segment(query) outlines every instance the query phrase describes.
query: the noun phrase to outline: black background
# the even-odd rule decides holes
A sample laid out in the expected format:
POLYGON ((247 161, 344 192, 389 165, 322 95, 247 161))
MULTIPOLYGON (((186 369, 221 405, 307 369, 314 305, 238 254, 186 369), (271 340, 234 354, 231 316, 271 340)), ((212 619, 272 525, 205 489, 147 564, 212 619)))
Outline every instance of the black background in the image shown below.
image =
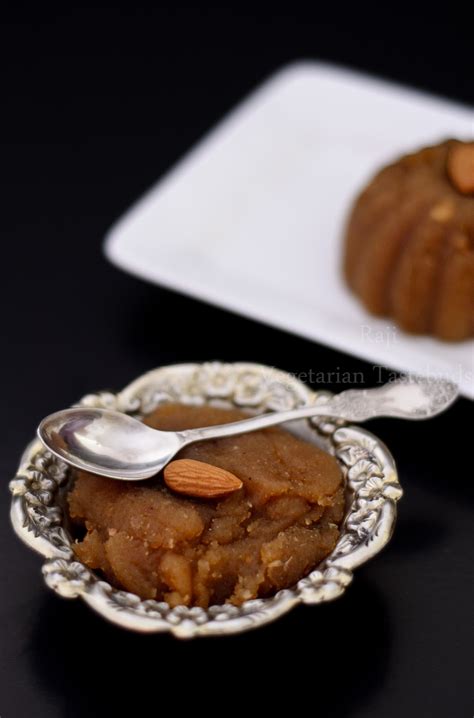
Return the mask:
MULTIPOLYGON (((83 394, 103 387, 118 389, 146 369, 178 361, 218 359, 259 361, 294 371, 341 369, 366 371, 368 383, 376 381, 369 366, 345 355, 132 279, 105 262, 100 249, 104 234, 115 218, 247 92, 286 61, 318 57, 358 68, 473 104, 472 33, 469 23, 411 17, 361 18, 346 16, 342 5, 332 21, 293 7, 287 11, 164 8, 124 10, 119 8, 3 11, 0 34, 1 80, 1 240, 0 249, 2 421, 0 462, 4 485, 14 473, 20 453, 43 415, 74 402, 83 394)), ((224 715, 228 706, 250 710, 255 700, 269 714, 294 692, 295 709, 329 716, 472 716, 472 691, 472 405, 463 399, 447 414, 423 425, 378 420, 370 427, 389 444, 397 460, 405 493, 394 539, 381 557, 359 570, 346 596, 333 604, 296 610, 272 626, 234 638, 181 643, 167 637, 130 635, 106 624, 78 601, 62 601, 42 585, 39 558, 20 544, 9 527, 7 488, 1 492, 0 557, 0 718, 151 715, 160 711, 160 698, 174 699, 170 680, 179 675, 183 683, 175 698, 175 711, 203 710, 224 715)))

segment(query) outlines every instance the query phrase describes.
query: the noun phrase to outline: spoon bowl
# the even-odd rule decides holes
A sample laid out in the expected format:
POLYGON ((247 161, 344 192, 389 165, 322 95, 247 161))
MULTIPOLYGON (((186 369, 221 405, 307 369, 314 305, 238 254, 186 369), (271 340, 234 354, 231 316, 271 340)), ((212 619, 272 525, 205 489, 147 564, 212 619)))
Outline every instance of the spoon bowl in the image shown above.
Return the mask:
POLYGON ((43 444, 53 453, 67 463, 77 468, 117 479, 129 480, 143 480, 151 477, 169 462, 184 444, 179 432, 168 432, 156 430, 125 414, 105 409, 91 409, 71 408, 52 414, 44 419, 38 427, 38 435, 43 444))

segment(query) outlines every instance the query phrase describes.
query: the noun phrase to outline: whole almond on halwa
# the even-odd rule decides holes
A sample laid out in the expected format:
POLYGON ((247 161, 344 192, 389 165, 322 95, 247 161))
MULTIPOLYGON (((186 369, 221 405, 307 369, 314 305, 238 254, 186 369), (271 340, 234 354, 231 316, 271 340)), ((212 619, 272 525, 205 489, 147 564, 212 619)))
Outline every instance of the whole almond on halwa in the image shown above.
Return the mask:
POLYGON ((447 163, 447 168, 450 179, 458 191, 464 194, 474 194, 474 143, 460 143, 453 146, 449 153, 447 163))
POLYGON ((177 493, 200 498, 218 498, 239 490, 242 486, 242 481, 233 474, 228 471, 204 462, 188 459, 171 461, 164 469, 164 480, 168 488, 177 493))

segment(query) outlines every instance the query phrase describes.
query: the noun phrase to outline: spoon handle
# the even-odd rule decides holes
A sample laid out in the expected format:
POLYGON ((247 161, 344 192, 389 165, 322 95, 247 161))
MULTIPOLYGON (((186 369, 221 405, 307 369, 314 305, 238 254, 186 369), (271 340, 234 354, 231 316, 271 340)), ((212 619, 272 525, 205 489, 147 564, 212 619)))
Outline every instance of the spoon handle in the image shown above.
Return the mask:
POLYGON ((444 411, 456 398, 458 394, 457 386, 452 382, 442 379, 434 379, 412 376, 393 381, 376 388, 358 390, 354 388, 328 398, 319 400, 317 404, 286 411, 267 413, 232 423, 188 430, 179 433, 185 444, 203 440, 232 436, 265 428, 290 421, 321 416, 358 422, 377 417, 395 417, 413 420, 427 419, 444 411))

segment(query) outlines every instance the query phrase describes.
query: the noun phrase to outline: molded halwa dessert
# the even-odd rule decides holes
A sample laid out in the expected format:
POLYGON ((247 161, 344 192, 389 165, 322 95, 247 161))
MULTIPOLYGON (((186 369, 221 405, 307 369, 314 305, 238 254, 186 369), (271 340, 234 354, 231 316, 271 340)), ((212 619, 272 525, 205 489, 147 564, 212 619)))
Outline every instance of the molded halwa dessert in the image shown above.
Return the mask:
POLYGON ((356 201, 348 222, 345 242, 344 273, 350 287, 371 313, 392 318, 402 329, 412 333, 432 335, 444 340, 457 341, 474 336, 474 143, 450 140, 436 146, 426 148, 402 158, 381 170, 363 191, 356 201))
MULTIPOLYGON (((249 599, 270 595, 297 582, 321 562, 336 547, 344 512, 343 477, 336 459, 318 448, 277 427, 257 432, 198 443, 182 450, 177 458, 197 460, 227 470, 242 481, 242 488, 222 498, 207 500, 178 496, 165 486, 161 474, 145 482, 123 482, 76 471, 76 479, 68 498, 70 515, 74 522, 85 529, 85 536, 74 545, 80 560, 92 569, 102 571, 111 583, 147 599, 164 600, 171 605, 206 606, 227 602, 238 605, 249 599)), ((170 404, 161 406, 144 420, 151 426, 166 430, 179 430, 234 421, 245 417, 242 411, 170 404)))

